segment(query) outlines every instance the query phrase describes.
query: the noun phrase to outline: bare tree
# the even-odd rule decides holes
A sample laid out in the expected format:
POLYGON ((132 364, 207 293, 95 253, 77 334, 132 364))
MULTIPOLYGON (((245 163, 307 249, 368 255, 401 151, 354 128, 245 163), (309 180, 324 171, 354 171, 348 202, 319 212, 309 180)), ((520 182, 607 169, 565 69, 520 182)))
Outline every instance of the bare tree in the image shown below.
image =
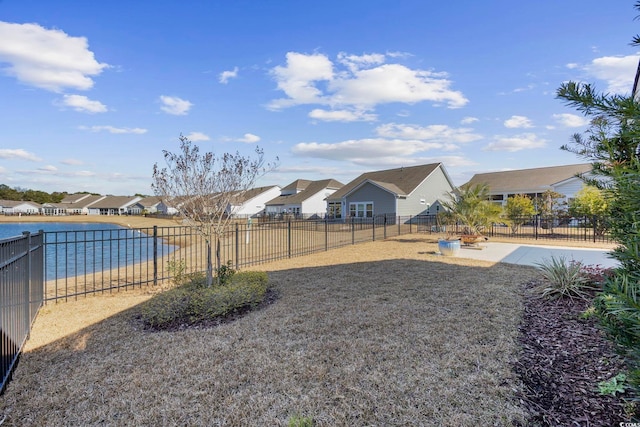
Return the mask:
POLYGON ((200 148, 181 134, 179 138, 180 142, 180 151, 176 154, 163 149, 166 167, 161 168, 154 163, 152 190, 169 206, 176 208, 187 223, 196 229, 206 242, 207 256, 207 282, 209 286, 213 284, 212 242, 216 243, 216 269, 221 268, 220 251, 220 241, 232 218, 235 201, 241 199, 244 193, 253 187, 257 179, 268 171, 276 167, 275 163, 265 165, 263 149, 256 147, 255 158, 244 156, 237 152, 235 154, 227 153, 217 156, 213 152, 200 153, 200 148))

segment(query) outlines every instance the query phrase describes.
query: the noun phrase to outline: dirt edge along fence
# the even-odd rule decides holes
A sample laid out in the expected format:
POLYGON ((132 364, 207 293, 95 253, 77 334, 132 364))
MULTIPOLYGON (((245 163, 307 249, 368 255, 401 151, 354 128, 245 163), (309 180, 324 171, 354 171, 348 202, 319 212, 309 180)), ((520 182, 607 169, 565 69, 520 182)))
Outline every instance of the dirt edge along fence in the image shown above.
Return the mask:
POLYGON ((17 363, 21 351, 29 336, 32 324, 43 301, 43 287, 44 233, 41 231, 33 234, 26 232, 22 236, 0 240, 0 350, 2 354, 0 361, 0 370, 2 381, 0 385, 0 394, 2 394, 17 363))

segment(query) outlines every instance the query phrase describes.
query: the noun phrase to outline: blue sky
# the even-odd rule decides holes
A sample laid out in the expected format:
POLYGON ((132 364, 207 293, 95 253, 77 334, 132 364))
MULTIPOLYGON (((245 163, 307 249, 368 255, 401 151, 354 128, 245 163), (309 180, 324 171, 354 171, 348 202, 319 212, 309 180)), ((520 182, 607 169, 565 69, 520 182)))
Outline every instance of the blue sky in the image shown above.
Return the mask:
POLYGON ((296 179, 335 179, 346 183, 363 172, 442 161, 456 185, 466 182, 474 173, 579 163, 584 161, 559 149, 573 133, 585 131, 586 120, 554 97, 559 84, 569 80, 593 83, 601 92, 630 93, 640 54, 629 42, 640 30, 632 0, 457 1, 453 2, 354 0, 312 2, 276 0, 269 1, 161 0, 149 1, 0 0, 0 184, 46 191, 85 191, 117 195, 149 194, 153 163, 163 164, 162 150, 177 151, 181 132, 207 151, 252 154, 256 145, 264 149, 267 162, 279 158, 278 168, 257 183, 286 185, 296 179))

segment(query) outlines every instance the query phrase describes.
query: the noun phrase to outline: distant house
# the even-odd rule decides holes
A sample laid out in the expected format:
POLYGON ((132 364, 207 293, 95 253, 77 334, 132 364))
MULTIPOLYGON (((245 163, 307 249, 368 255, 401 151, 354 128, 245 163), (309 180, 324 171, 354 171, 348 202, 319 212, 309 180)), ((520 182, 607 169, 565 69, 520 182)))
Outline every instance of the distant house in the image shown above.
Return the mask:
POLYGON ((158 212, 158 208, 162 201, 161 197, 157 196, 146 197, 141 199, 138 203, 142 206, 144 212, 153 214, 158 212))
POLYGON ((314 181, 298 179, 282 189, 280 195, 266 203, 266 213, 271 216, 282 214, 286 214, 301 215, 305 217, 311 217, 315 215, 321 217, 325 217, 327 205, 326 199, 338 190, 345 185, 334 179, 329 179, 314 181))
POLYGON ((549 190, 562 194, 564 201, 568 203, 585 184, 580 177, 589 176, 592 170, 592 164, 576 164, 570 165, 527 169, 475 174, 467 184, 486 184, 489 188, 491 197, 494 202, 504 205, 508 198, 518 194, 522 194, 534 198, 549 190))
POLYGON ((93 204, 105 198, 107 196, 97 195, 93 195, 85 193, 79 193, 67 196, 59 203, 47 203, 43 204, 42 211, 43 215, 87 215, 89 212, 89 207, 93 204))
POLYGON ((35 202, 27 201, 0 200, 0 212, 5 215, 19 215, 23 214, 28 215, 39 214, 41 206, 35 202))
POLYGON ((429 164, 364 173, 335 192, 327 198, 327 211, 330 216, 337 218, 357 217, 368 218, 384 214, 394 216, 409 216, 435 214, 440 210, 440 201, 453 191, 454 185, 442 163, 429 164))
POLYGON ((133 197, 129 196, 106 196, 88 206, 88 214, 93 215, 124 215, 131 214, 135 215, 140 214, 142 210, 142 206, 138 203, 142 198, 138 196, 133 197))
POLYGON ((226 211, 229 215, 249 217, 264 213, 267 202, 280 195, 281 187, 277 185, 267 186, 254 188, 243 192, 237 192, 235 196, 232 198, 233 202, 227 207, 226 211))

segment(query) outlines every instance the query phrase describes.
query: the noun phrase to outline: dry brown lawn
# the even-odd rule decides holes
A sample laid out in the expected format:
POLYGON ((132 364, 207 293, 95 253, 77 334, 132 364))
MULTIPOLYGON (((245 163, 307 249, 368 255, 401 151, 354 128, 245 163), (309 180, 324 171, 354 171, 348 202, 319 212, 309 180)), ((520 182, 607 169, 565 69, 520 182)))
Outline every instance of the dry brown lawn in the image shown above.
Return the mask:
POLYGON ((136 319, 137 305, 153 296, 148 290, 129 291, 45 306, 36 320, 32 335, 12 380, 0 401, 1 426, 127 426, 191 425, 196 426, 285 426, 293 415, 308 416, 319 426, 402 425, 464 426, 519 424, 526 415, 514 396, 521 386, 511 370, 517 354, 518 325, 522 314, 522 284, 537 275, 532 268, 437 256, 432 238, 414 235, 342 248, 256 267, 269 272, 270 282, 279 297, 273 304, 217 327, 170 332, 145 332, 136 319))

